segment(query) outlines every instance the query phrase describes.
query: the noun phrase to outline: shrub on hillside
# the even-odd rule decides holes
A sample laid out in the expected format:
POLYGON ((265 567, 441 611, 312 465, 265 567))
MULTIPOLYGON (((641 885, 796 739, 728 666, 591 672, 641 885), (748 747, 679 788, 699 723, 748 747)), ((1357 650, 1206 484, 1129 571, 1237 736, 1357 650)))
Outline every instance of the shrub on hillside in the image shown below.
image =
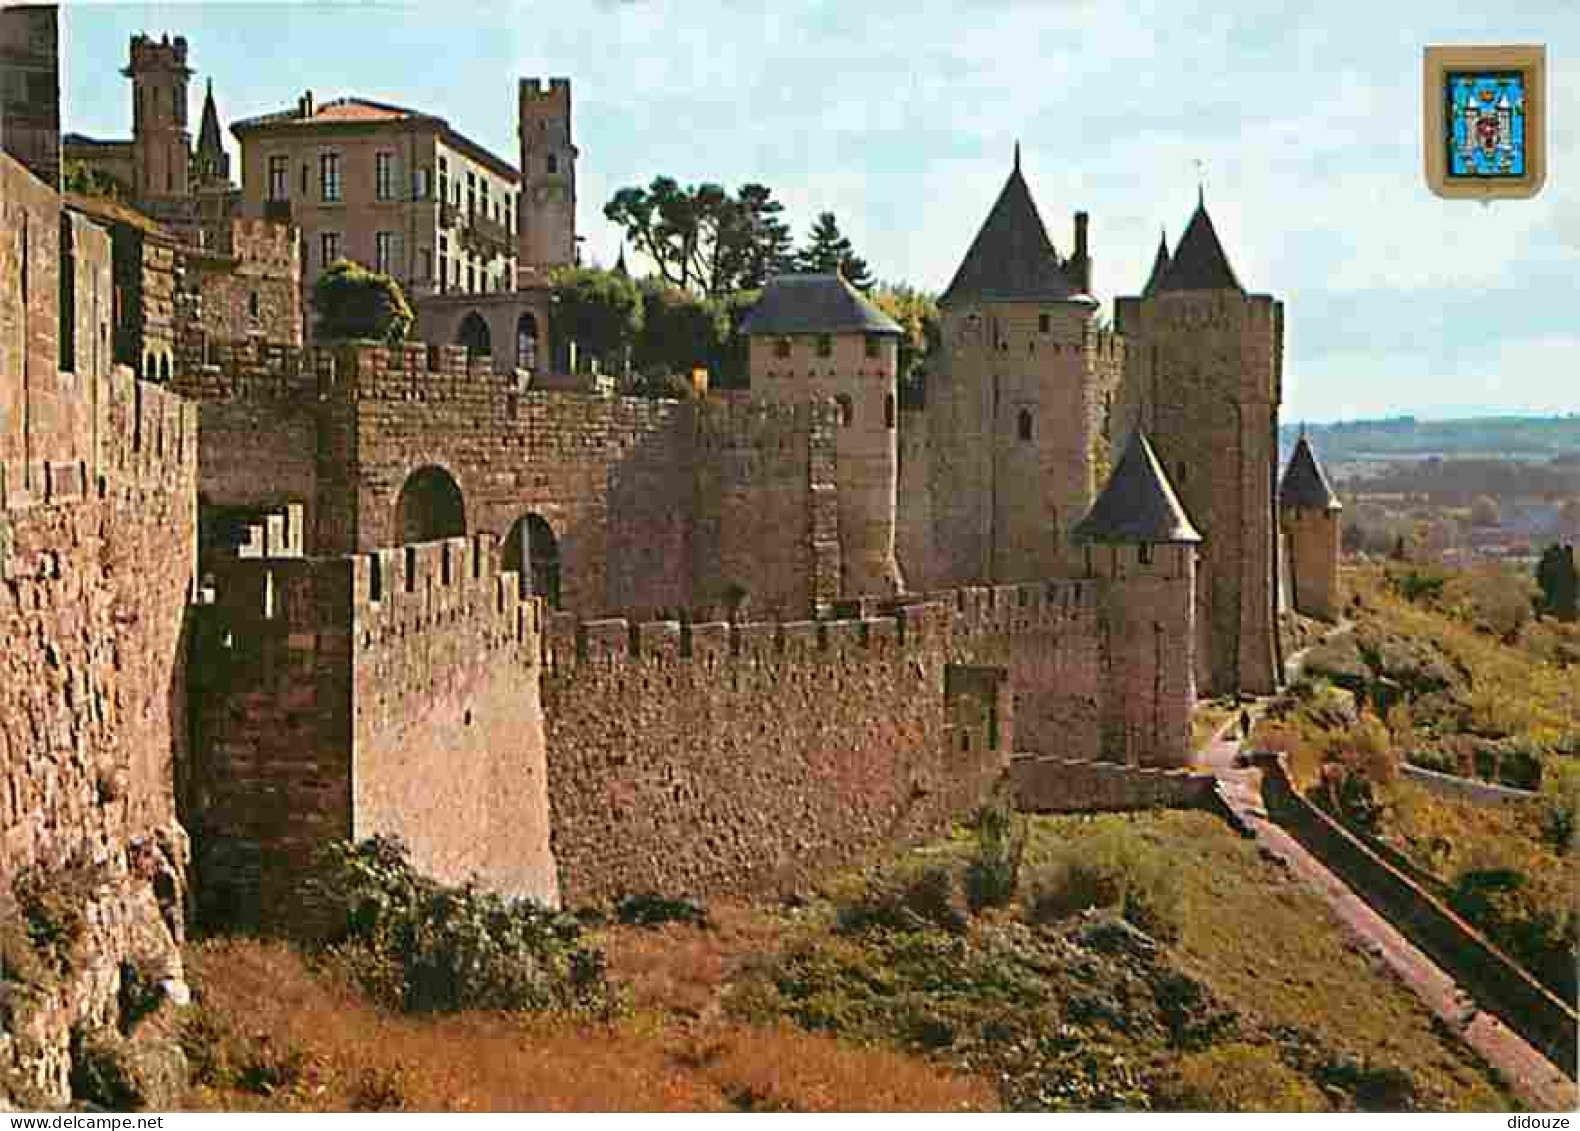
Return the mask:
POLYGON ((1060 921, 1092 908, 1116 908, 1128 923, 1156 939, 1171 941, 1178 937, 1182 923, 1182 892, 1174 866, 1122 828, 1107 829, 1076 849, 1069 848, 1039 870, 1029 885, 1031 893, 1026 913, 1033 922, 1044 924, 1060 921))
POLYGON ((1159 1106, 1166 1110, 1245 1113, 1250 1112, 1322 1112, 1330 1109, 1317 1088, 1281 1061, 1275 1048, 1235 1042, 1182 1057, 1173 1073, 1164 1079, 1158 1090, 1159 1106))
POLYGON ((449 887, 421 875, 412 868, 406 849, 397 838, 377 837, 358 843, 332 846, 312 882, 315 894, 334 910, 342 925, 335 946, 340 959, 365 990, 390 1007, 419 1012, 471 1009, 508 1010, 604 1010, 611 1004, 601 952, 580 945, 580 925, 572 916, 558 915, 530 901, 508 899, 467 886, 449 887))
POLYGON ((838 922, 841 930, 857 932, 876 927, 907 931, 933 927, 955 932, 964 930, 968 923, 968 916, 955 870, 945 863, 907 860, 875 875, 853 895, 838 902, 838 922))
POLYGON ((1580 762, 1573 758, 1554 756, 1544 766, 1541 787, 1543 810, 1543 830, 1547 839, 1560 854, 1567 854, 1573 848, 1577 829, 1577 812, 1580 808, 1580 762))
POLYGON ((974 825, 977 849, 967 868, 965 880, 967 899, 973 911, 1006 905, 1015 897, 1027 839, 1026 821, 1004 802, 994 802, 979 808, 974 825))

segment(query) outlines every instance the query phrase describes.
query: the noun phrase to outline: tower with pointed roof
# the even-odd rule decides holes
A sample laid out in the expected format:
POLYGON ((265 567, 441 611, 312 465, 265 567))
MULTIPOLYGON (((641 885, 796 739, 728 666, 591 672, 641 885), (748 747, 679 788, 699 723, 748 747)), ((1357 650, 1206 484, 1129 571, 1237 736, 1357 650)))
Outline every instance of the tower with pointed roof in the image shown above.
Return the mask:
POLYGON ((1070 255, 1061 257, 1049 236, 1022 171, 1019 149, 1002 189, 939 302, 942 342, 927 392, 926 477, 908 471, 901 507, 926 508, 926 523, 902 522, 901 563, 911 584, 926 587, 967 582, 1015 582, 1063 573, 1068 561, 1067 531, 1091 504, 1100 477, 1105 400, 1117 377, 1117 340, 1099 331, 1085 212, 1076 212, 1070 255))
POLYGON ((1083 558, 1084 577, 1103 580, 1099 649, 1107 658, 1110 687, 1102 699, 1100 730, 1103 757, 1128 764, 1182 767, 1191 757, 1190 720, 1195 698, 1194 664, 1197 557, 1201 540, 1143 429, 1134 428, 1119 461, 1091 509, 1070 533, 1083 558))
POLYGON ((1196 614, 1198 684, 1213 692, 1271 692, 1279 683, 1281 652, 1277 634, 1278 509, 1276 500, 1278 407, 1281 399, 1283 307, 1272 295, 1248 293, 1235 273, 1200 192, 1196 207, 1172 254, 1162 241, 1141 295, 1115 300, 1115 327, 1125 340, 1125 365, 1115 424, 1120 428, 1143 426, 1203 540, 1196 614))
POLYGON ((1340 513, 1342 505, 1331 487, 1303 430, 1283 475, 1279 493, 1280 515, 1293 604, 1297 613, 1335 622, 1339 617, 1338 568, 1340 553, 1340 513))
POLYGON ((213 92, 213 86, 211 78, 207 84, 197 144, 192 160, 192 177, 199 189, 230 189, 230 157, 224 149, 219 119, 213 92))
POLYGON ((840 588, 845 595, 896 594, 905 588, 896 554, 898 459, 898 344, 904 330, 837 273, 772 277, 741 328, 748 341, 748 363, 753 396, 772 403, 785 404, 832 399, 840 406, 835 441, 840 588))

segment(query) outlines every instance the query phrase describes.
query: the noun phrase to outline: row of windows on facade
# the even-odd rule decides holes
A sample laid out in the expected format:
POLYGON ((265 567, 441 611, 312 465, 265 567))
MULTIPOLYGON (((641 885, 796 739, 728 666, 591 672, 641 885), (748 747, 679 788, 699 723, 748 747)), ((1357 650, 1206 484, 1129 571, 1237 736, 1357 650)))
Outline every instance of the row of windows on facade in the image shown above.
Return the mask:
MULTIPOLYGON (((882 335, 866 335, 864 345, 866 358, 876 359, 881 357, 882 335)), ((831 335, 815 335, 816 356, 823 358, 831 357, 833 352, 833 340, 831 335)), ((774 353, 777 358, 787 358, 791 356, 792 348, 792 339, 788 337, 780 337, 775 340, 774 353)))
MULTIPOLYGON (((855 421, 855 406, 852 398, 845 394, 838 394, 834 398, 840 408, 840 422, 842 427, 851 427, 855 421)), ((884 423, 886 428, 895 429, 897 421, 897 404, 894 394, 887 394, 884 403, 884 423)))
MULTIPOLYGON (((434 282, 442 289, 461 289, 464 278, 466 291, 471 292, 507 289, 511 281, 510 263, 507 259, 503 271, 491 271, 487 263, 479 256, 463 253, 450 257, 447 237, 440 236, 439 276, 435 279, 432 249, 420 248, 416 277, 417 281, 434 282)), ((404 276, 404 241, 401 233, 385 231, 375 232, 375 270, 398 278, 404 276)), ((325 269, 342 257, 341 234, 337 232, 320 232, 320 268, 325 269)))
MULTIPOLYGON (((465 201, 467 214, 481 213, 515 234, 515 199, 513 195, 492 196, 489 180, 470 170, 466 173, 465 201)), ((400 181, 396 153, 379 151, 375 156, 375 201, 399 202, 400 181)), ((342 158, 336 151, 319 154, 319 191, 322 202, 335 203, 343 201, 342 158)), ((273 202, 289 200, 289 156, 284 154, 270 155, 268 169, 268 199, 273 202)), ((439 199, 460 209, 462 202, 461 178, 449 178, 446 157, 439 158, 439 199)), ((431 191, 431 170, 425 166, 413 169, 410 200, 427 201, 431 191)), ((300 169, 299 192, 303 197, 309 192, 308 166, 304 164, 300 169)))

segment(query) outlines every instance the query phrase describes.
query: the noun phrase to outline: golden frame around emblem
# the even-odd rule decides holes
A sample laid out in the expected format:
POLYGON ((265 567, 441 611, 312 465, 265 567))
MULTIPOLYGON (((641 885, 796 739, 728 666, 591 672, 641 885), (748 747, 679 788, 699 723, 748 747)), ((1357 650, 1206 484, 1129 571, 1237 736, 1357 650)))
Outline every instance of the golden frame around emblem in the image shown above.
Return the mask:
POLYGON ((1425 181, 1440 198, 1473 200, 1522 199, 1535 196, 1543 187, 1546 175, 1547 106, 1545 80, 1546 49, 1539 45, 1469 46, 1428 45, 1423 52, 1423 141, 1425 181), (1518 71, 1524 76, 1526 173, 1519 177, 1449 177, 1448 167, 1445 83, 1450 73, 1477 70, 1518 71))

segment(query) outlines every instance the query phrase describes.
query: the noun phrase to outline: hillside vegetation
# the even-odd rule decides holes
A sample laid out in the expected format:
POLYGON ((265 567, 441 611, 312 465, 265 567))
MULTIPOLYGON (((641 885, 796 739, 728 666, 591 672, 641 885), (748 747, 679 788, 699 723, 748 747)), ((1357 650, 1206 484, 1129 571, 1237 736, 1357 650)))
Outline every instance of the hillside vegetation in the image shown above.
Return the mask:
POLYGON ((1580 626, 1532 617, 1529 584, 1521 575, 1493 567, 1462 571, 1410 566, 1348 570, 1354 632, 1312 651, 1302 680, 1257 730, 1257 745, 1289 752, 1295 776, 1312 797, 1354 830, 1402 853, 1452 906, 1557 993, 1573 1001, 1580 928, 1575 910, 1580 899, 1574 865, 1575 812, 1580 800, 1580 626), (1494 781, 1533 792, 1529 801, 1494 808, 1433 794, 1398 773, 1405 760, 1433 770, 1494 781))
POLYGON ((227 938, 197 944, 190 957, 199 1002, 183 1024, 197 1079, 188 1104, 205 1108, 319 1110, 980 1110, 984 1109, 1507 1110, 1514 1102, 1486 1067, 1376 961, 1353 946, 1323 904, 1209 813, 1019 819, 992 809, 974 826, 788 901, 701 906, 683 901, 636 899, 594 916, 525 919, 505 931, 514 944, 490 950, 473 928, 501 907, 464 892, 414 881, 388 853, 353 855, 364 880, 371 860, 383 878, 347 903, 352 932, 326 951, 227 938), (539 986, 515 1013, 453 1007, 471 998, 442 971, 491 984, 539 986), (525 954, 549 982, 503 975, 525 954), (413 981, 445 987, 448 996, 411 997, 413 981))

